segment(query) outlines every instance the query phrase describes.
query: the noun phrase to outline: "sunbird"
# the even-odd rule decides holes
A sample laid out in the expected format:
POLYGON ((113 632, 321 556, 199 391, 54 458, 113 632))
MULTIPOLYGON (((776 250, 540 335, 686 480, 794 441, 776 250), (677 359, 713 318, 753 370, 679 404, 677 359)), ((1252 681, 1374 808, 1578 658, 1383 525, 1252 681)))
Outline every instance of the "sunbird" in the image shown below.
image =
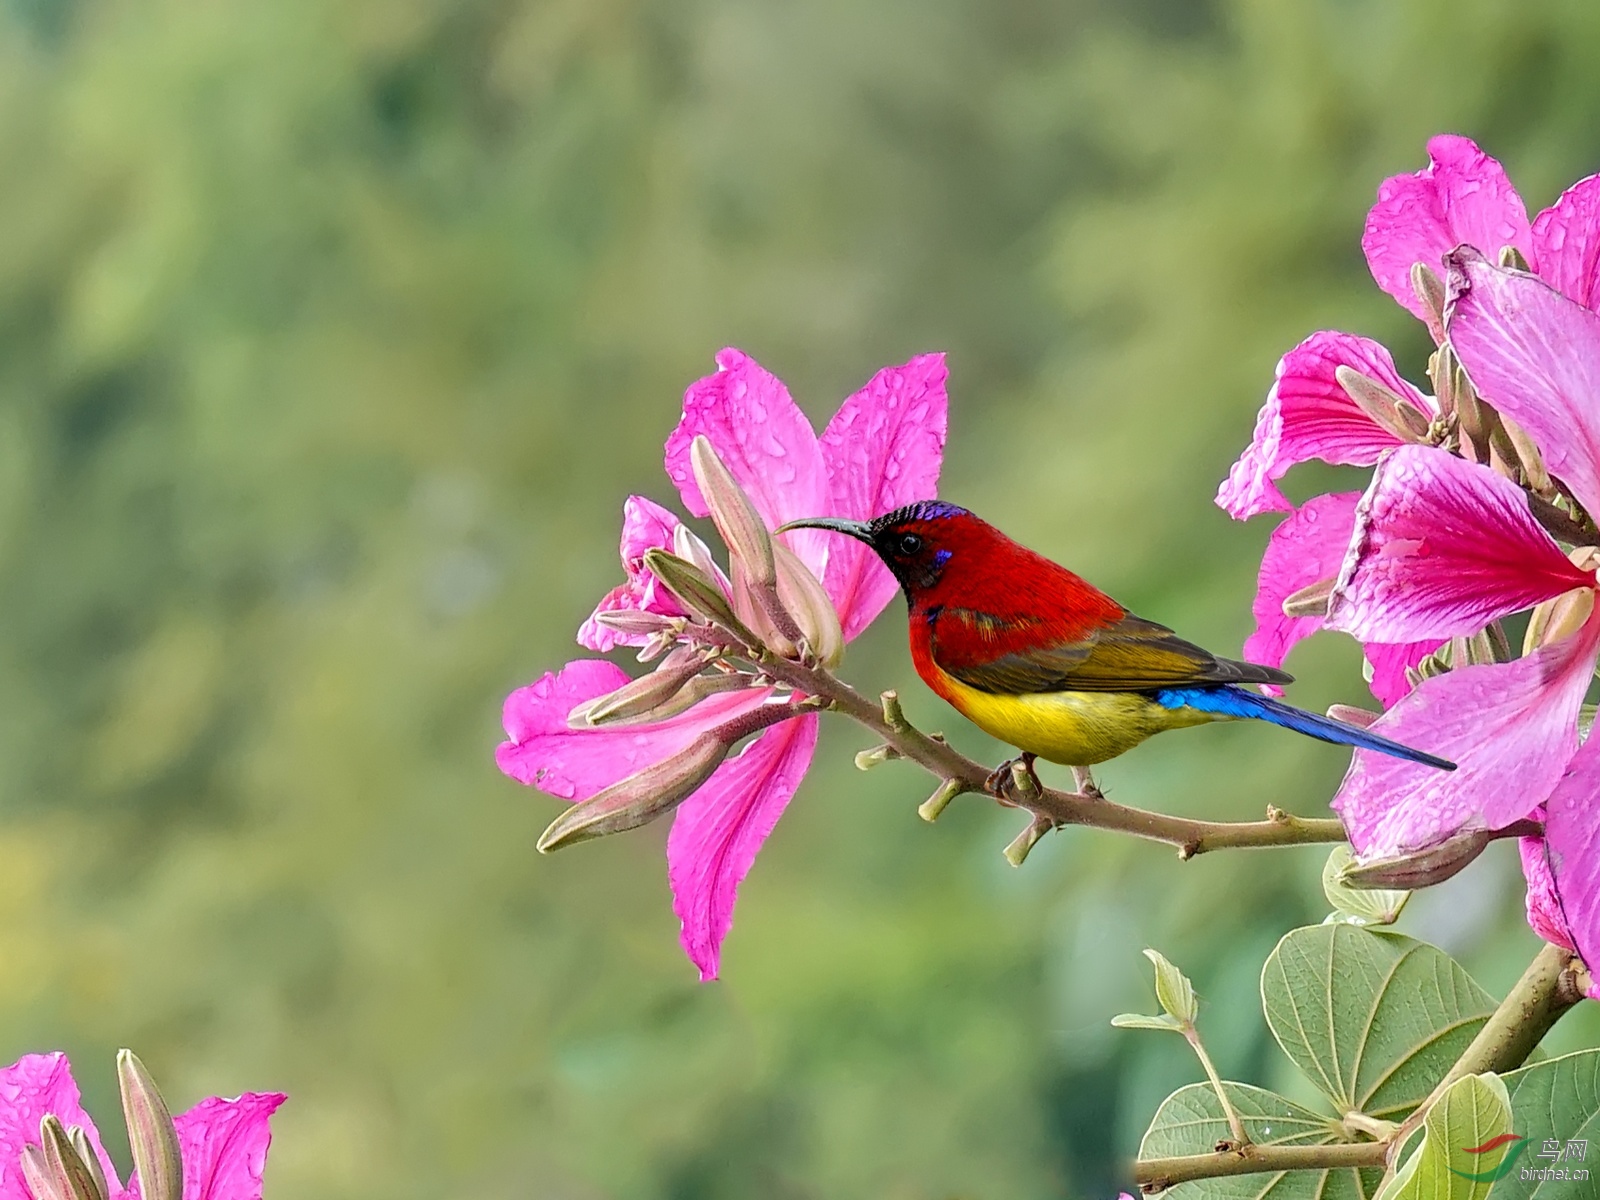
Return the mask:
POLYGON ((1081 790, 1098 795, 1088 768, 1123 754, 1156 733, 1223 720, 1257 719, 1332 743, 1368 749, 1445 770, 1456 764, 1338 720, 1293 707, 1243 685, 1291 683, 1294 677, 1275 668, 1217 657, 1159 624, 1140 618, 1071 571, 1018 543, 964 508, 940 501, 921 501, 866 522, 826 517, 790 521, 782 529, 814 528, 851 536, 869 545, 898 580, 908 603, 910 652, 917 672, 930 688, 981 729, 1022 752, 991 775, 991 789, 999 792, 1013 762, 1032 770, 1035 757, 1071 767, 1081 790))

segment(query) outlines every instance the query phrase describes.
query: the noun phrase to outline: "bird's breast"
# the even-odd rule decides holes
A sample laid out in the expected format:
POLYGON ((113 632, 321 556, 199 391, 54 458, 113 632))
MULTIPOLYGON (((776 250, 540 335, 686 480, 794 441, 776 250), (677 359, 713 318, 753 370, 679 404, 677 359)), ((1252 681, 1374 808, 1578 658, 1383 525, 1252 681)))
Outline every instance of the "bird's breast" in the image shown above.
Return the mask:
POLYGON ((1220 718, 1188 708, 1168 709, 1141 693, 1060 691, 1017 694, 989 693, 969 686, 940 669, 930 658, 917 661, 919 672, 932 689, 980 728, 1001 741, 1050 761, 1066 765, 1091 766, 1118 756, 1155 734, 1173 728, 1209 723, 1220 718))

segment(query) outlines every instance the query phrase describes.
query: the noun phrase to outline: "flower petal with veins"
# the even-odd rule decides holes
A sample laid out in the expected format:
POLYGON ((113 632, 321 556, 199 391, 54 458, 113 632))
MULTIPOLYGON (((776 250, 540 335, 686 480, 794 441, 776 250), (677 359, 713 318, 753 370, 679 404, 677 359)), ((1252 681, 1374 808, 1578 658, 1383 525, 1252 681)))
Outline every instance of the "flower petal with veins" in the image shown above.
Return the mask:
POLYGON ((56 1114, 65 1126, 80 1125, 94 1150, 109 1184, 115 1189, 116 1173, 100 1142, 95 1124, 82 1107, 81 1097, 64 1053, 30 1054, 0 1071, 0 1200, 32 1200, 20 1167, 21 1154, 28 1143, 39 1144, 41 1119, 48 1114, 56 1114))
POLYGON ((1391 177, 1380 186, 1377 201, 1369 213, 1361 243, 1377 284, 1420 319, 1427 321, 1430 316, 1411 285, 1413 265, 1420 262, 1438 274, 1445 255, 1463 242, 1495 257, 1503 246, 1515 246, 1537 267, 1525 205, 1498 161, 1483 153, 1471 139, 1455 135, 1439 135, 1428 141, 1429 166, 1414 174, 1391 177))
POLYGON ((282 1093, 247 1093, 235 1099, 210 1098, 174 1118, 183 1164, 183 1200, 261 1200, 263 1171, 271 1137, 269 1119, 286 1098, 282 1093))
POLYGON ((1458 770, 1446 772, 1359 749, 1332 806, 1340 815, 1359 858, 1366 861, 1428 849, 1464 829, 1500 829, 1526 817, 1552 793, 1577 745, 1577 717, 1600 649, 1600 615, 1592 615, 1578 632, 1510 663, 1463 667, 1424 681, 1371 726, 1375 733, 1456 761, 1458 770))
POLYGON ((1535 872, 1528 872, 1530 921, 1545 940, 1573 949, 1583 958, 1592 978, 1590 997, 1600 999, 1600 903, 1600 806, 1595 803, 1600 791, 1600 739, 1591 737, 1574 757, 1546 805, 1545 846, 1547 853, 1539 855, 1550 867, 1554 885, 1541 907, 1547 924, 1556 926, 1549 933, 1534 921, 1534 894, 1535 872), (1568 935, 1566 940, 1551 936, 1551 932, 1568 935))
POLYGON ((682 923, 681 942, 705 981, 718 977, 721 944, 730 929, 738 887, 807 771, 817 742, 818 718, 808 714, 779 724, 761 733, 739 755, 724 762, 704 785, 680 806, 668 839, 667 853, 674 908, 682 923))
POLYGON ((1431 448, 1402 447, 1383 459, 1356 511, 1355 532, 1330 601, 1328 626, 1367 640, 1396 643, 1475 634, 1495 620, 1594 582, 1594 575, 1579 570, 1531 514, 1525 491, 1494 471, 1431 448))
POLYGON ((1581 180, 1565 191, 1553 206, 1540 213, 1533 223, 1531 241, 1540 277, 1574 302, 1588 309, 1600 308, 1600 174, 1581 180))
POLYGON ((1536 443, 1551 474, 1560 479, 1589 513, 1600 514, 1600 389, 1600 315, 1582 307, 1530 274, 1498 268, 1477 253, 1464 249, 1451 256, 1446 323, 1449 339, 1478 392, 1503 414, 1513 419, 1536 443))
POLYGON ((1384 451, 1402 444, 1398 437, 1372 420, 1350 397, 1336 378, 1336 370, 1344 365, 1383 385, 1430 417, 1436 412, 1435 402, 1399 376, 1389 352, 1379 343, 1351 334, 1328 331, 1315 333, 1284 355, 1277 366, 1276 379, 1258 416, 1253 439, 1217 492, 1216 503, 1238 520, 1266 511, 1289 511, 1292 507, 1274 484, 1294 465, 1316 458, 1336 464, 1373 465, 1384 451))
POLYGON ((626 635, 595 620, 600 613, 629 610, 655 613, 666 616, 684 616, 682 607, 644 565, 643 556, 647 550, 657 548, 673 550, 676 530, 682 524, 673 513, 645 497, 632 495, 625 503, 620 552, 627 578, 625 583, 606 594, 579 630, 577 641, 588 649, 605 652, 619 645, 642 645, 647 638, 643 635, 626 635))
POLYGON ((683 713, 662 721, 575 729, 568 726, 568 714, 581 703, 608 694, 628 682, 630 677, 617 666, 604 660, 577 660, 510 694, 504 705, 504 726, 509 739, 498 746, 495 760, 502 771, 515 780, 567 800, 581 800, 687 747, 704 730, 759 707, 772 693, 771 688, 750 689, 713 695, 683 713))
MULTIPOLYGON (((822 435, 821 446, 830 481, 832 505, 827 515, 866 521, 913 502, 936 495, 947 424, 946 366, 943 353, 915 357, 903 366, 885 368, 843 403, 822 435)), ((824 584, 841 615, 845 639, 852 640, 872 622, 898 591, 898 584, 870 547, 854 539, 836 538, 830 548, 824 584)))

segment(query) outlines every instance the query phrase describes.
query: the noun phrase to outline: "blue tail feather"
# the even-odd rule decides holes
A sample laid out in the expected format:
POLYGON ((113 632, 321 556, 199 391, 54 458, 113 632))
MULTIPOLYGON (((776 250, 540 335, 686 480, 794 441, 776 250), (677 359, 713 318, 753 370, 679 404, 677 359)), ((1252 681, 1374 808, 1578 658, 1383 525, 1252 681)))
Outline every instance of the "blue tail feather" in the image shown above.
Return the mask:
POLYGON ((1187 707, 1222 716, 1262 720, 1328 742, 1362 748, 1446 770, 1455 770, 1456 763, 1393 741, 1356 726, 1298 708, 1237 686, 1221 686, 1160 689, 1153 695, 1156 702, 1167 708, 1187 707))

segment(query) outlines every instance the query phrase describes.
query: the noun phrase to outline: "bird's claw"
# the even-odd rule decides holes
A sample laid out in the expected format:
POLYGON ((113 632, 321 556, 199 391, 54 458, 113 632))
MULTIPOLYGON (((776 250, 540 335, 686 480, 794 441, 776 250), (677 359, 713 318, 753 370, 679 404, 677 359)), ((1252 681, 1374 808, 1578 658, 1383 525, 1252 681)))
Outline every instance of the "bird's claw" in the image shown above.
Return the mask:
POLYGON ((1035 754, 1025 753, 1000 763, 986 778, 985 789, 988 793, 1005 803, 1011 803, 1008 793, 1016 787, 1014 772, 1019 763, 1031 780, 1033 792, 1037 794, 1043 790, 1034 768, 1035 754))

